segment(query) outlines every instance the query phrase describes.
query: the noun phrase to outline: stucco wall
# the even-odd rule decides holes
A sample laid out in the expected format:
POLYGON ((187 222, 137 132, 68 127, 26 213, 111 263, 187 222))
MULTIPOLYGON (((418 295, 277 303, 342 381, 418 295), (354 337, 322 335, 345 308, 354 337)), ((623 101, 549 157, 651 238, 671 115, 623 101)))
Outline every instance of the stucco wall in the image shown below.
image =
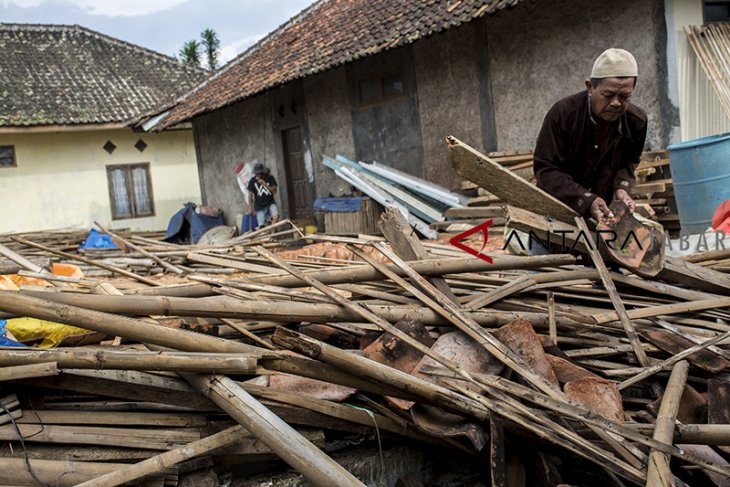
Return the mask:
POLYGON ((140 230, 162 230, 166 228, 170 217, 187 201, 200 202, 200 193, 192 135, 191 131, 171 131, 158 134, 143 134, 120 130, 59 132, 51 133, 0 134, 0 145, 15 145, 17 167, 0 168, 0 192, 4 202, 0 209, 0 232, 27 231, 72 227, 91 228, 95 220, 112 228, 128 228, 140 230), (106 171, 106 165, 126 164, 150 162, 150 168, 156 216, 112 221, 106 171), (118 147, 110 155, 102 148, 108 139, 118 147), (142 153, 133 146, 140 138, 148 145, 142 153))
POLYGON ((317 197, 349 195, 350 185, 338 177, 333 171, 322 164, 322 154, 333 158, 339 154, 351 159, 355 159, 355 152, 352 127, 352 120, 348 98, 345 69, 340 68, 304 79, 304 87, 307 104, 307 114, 313 162, 316 192, 317 197))
POLYGON ((615 0, 609 5, 597 0, 555 0, 548 2, 525 0, 516 7, 486 18, 490 61, 489 67, 492 83, 499 150, 532 149, 544 115, 553 103, 562 97, 584 90, 584 81, 589 75, 594 59, 605 49, 611 47, 625 48, 634 54, 639 66, 639 79, 633 102, 647 111, 650 125, 646 143, 652 148, 665 148, 668 137, 662 125, 676 115, 669 105, 664 75, 666 68, 666 31, 664 25, 664 8, 661 0, 615 0))
POLYGON ((262 95, 194 119, 194 128, 200 164, 200 174, 206 205, 223 208, 226 224, 240 224, 235 215, 244 213, 246 203, 237 183, 233 169, 234 164, 239 161, 247 162, 255 159, 269 166, 276 176, 277 169, 272 130, 272 125, 267 96, 262 95))
POLYGON ((446 135, 452 135, 479 150, 484 150, 486 145, 495 144, 493 131, 489 123, 482 124, 482 111, 491 119, 488 83, 485 71, 486 50, 484 33, 480 22, 475 22, 462 28, 451 30, 414 44, 416 78, 423 148, 423 165, 425 178, 449 188, 457 188, 461 179, 450 167, 447 157, 446 135))

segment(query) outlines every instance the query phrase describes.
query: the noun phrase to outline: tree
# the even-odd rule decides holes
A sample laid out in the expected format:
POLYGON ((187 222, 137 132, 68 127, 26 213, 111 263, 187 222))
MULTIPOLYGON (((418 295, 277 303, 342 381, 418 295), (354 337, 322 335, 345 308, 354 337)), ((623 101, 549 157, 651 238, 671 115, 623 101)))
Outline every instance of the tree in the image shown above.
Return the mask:
POLYGON ((185 42, 179 53, 181 59, 184 63, 192 65, 198 67, 201 65, 200 54, 200 49, 201 47, 199 42, 195 40, 191 40, 186 42, 185 42))
POLYGON ((216 32, 213 29, 207 28, 201 32, 201 43, 207 57, 207 63, 208 69, 213 70, 217 69, 219 61, 219 56, 220 40, 216 32))

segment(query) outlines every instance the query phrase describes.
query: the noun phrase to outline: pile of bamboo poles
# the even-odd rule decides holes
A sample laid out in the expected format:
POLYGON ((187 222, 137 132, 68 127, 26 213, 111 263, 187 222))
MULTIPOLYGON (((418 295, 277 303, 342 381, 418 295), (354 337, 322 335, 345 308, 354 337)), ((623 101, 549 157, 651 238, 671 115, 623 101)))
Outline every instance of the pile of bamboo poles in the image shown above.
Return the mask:
MULTIPOLYGON (((274 238, 250 234, 224 246, 202 249, 182 247, 174 259, 149 239, 125 236, 130 253, 151 252, 170 266, 159 265, 173 282, 130 272, 114 279, 90 277, 59 281, 24 257, 64 258, 53 245, 15 237, 9 254, 30 275, 44 277, 58 286, 0 292, 1 319, 25 316, 83 327, 107 336, 104 342, 84 347, 0 350, 0 380, 3 386, 0 434, 7 446, 0 455, 0 483, 7 485, 116 485, 140 479, 148 485, 173 485, 190 471, 204 469, 222 473, 277 456, 313 485, 342 486, 376 482, 375 473, 347 469, 334 460, 334 443, 357 435, 360 448, 408 445, 443 458, 454 452, 477 460, 460 485, 474 485, 474 474, 484 485, 724 485, 730 475, 726 457, 730 443, 730 414, 724 402, 730 393, 729 358, 730 282, 709 266, 673 264, 660 281, 608 270, 592 253, 523 257, 492 253, 490 263, 449 246, 419 241, 398 212, 386 211, 380 224, 384 238, 307 237, 311 243, 347 246, 347 258, 285 253, 274 238), (189 330, 200 323, 209 326, 206 335, 189 330), (191 273, 192 262, 207 266, 191 273)), ((513 223, 538 230, 524 214, 512 214, 513 223)), ((107 265, 89 257, 88 266, 107 265)))

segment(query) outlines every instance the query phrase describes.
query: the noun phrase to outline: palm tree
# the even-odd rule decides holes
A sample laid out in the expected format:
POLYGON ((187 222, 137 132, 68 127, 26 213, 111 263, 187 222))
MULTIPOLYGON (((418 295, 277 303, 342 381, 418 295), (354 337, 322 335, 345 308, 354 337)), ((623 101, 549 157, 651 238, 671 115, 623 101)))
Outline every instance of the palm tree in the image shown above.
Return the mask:
POLYGON ((213 29, 207 28, 201 32, 201 38, 202 46, 207 56, 207 61, 208 69, 214 70, 218 67, 219 57, 220 40, 216 32, 213 29))
POLYGON ((200 49, 201 47, 199 42, 195 40, 192 40, 185 42, 179 53, 181 59, 184 63, 199 67, 201 63, 200 56, 200 49))

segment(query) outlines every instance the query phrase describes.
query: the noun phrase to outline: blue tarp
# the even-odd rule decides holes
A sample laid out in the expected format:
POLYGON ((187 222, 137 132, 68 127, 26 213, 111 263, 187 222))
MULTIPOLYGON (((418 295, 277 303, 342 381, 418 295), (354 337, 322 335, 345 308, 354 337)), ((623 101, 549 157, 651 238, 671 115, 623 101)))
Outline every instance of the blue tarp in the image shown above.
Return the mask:
POLYGON ((87 238, 79 247, 79 249, 100 248, 108 248, 115 249, 119 248, 113 241, 111 235, 103 234, 94 229, 91 229, 87 238))
POLYGON ((206 215, 201 215, 195 211, 196 205, 193 203, 186 203, 184 207, 180 210, 170 219, 165 236, 164 241, 178 243, 182 242, 194 244, 198 242, 204 233, 210 229, 217 226, 224 225, 222 213, 215 217, 206 215))
POLYGON ((6 327, 7 323, 6 320, 0 320, 0 346, 7 347, 27 347, 27 345, 16 341, 6 337, 6 327))
POLYGON ((355 212, 360 211, 363 197, 348 197, 342 198, 324 197, 315 199, 314 204, 315 210, 329 212, 355 212))

